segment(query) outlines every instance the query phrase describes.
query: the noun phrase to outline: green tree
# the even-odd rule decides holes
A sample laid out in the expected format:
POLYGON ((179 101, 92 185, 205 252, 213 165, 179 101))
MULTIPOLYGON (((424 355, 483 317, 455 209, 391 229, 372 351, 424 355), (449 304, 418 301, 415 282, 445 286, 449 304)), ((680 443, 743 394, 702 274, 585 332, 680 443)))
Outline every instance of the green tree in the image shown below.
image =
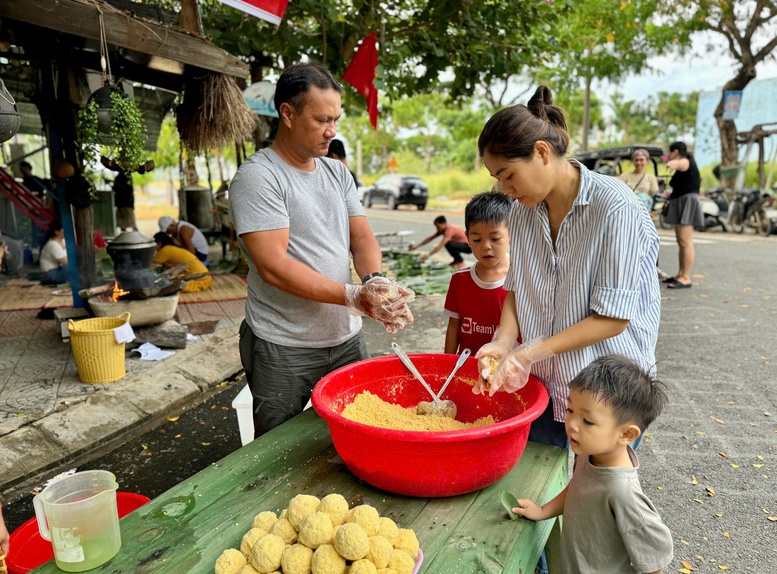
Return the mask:
MULTIPOLYGON (((710 31, 723 37, 725 43, 708 46, 709 53, 727 54, 738 63, 733 77, 728 80, 723 87, 720 101, 714 113, 720 136, 722 166, 731 167, 738 165, 737 127, 734 120, 723 120, 725 92, 742 90, 757 77, 757 66, 770 58, 774 58, 774 51, 777 46, 777 34, 775 34, 775 20, 777 16, 777 3, 771 0, 678 0, 675 4, 677 23, 693 22, 695 29, 710 31)), ((728 187, 733 187, 735 177, 726 175, 724 169, 724 179, 728 187)))
MULTIPOLYGON (((690 41, 691 29, 674 21, 670 25, 667 14, 674 14, 674 4, 643 0, 614 2, 610 0, 588 0, 574 3, 574 8, 563 11, 563 20, 555 32, 555 58, 553 64, 539 74, 552 77, 554 85, 571 89, 578 88, 581 81, 584 86, 584 102, 590 102, 590 91, 593 80, 617 81, 630 72, 636 73, 649 69, 647 63, 648 58, 664 51, 669 46, 677 46, 683 49, 690 41)), ((590 109, 586 103, 583 112, 582 148, 587 149, 588 129, 591 124, 590 109)))
POLYGON ((674 140, 692 140, 698 100, 698 91, 688 94, 660 92, 643 101, 625 100, 622 95, 617 93, 612 96, 610 104, 613 114, 611 123, 617 136, 613 144, 633 144, 642 143, 659 145, 665 148, 674 140))

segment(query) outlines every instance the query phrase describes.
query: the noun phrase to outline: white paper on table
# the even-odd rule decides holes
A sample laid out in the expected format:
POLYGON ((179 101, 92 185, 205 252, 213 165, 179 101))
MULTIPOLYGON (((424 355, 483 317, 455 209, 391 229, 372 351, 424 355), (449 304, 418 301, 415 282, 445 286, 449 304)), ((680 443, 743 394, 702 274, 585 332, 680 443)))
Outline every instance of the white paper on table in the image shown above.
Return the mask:
POLYGON ((154 361, 163 359, 175 353, 172 351, 166 351, 159 348, 151 343, 147 342, 132 351, 134 352, 140 352, 140 360, 154 361))
POLYGON ((134 332, 129 322, 127 322, 122 325, 118 327, 113 329, 116 341, 119 344, 133 341, 135 337, 134 332))

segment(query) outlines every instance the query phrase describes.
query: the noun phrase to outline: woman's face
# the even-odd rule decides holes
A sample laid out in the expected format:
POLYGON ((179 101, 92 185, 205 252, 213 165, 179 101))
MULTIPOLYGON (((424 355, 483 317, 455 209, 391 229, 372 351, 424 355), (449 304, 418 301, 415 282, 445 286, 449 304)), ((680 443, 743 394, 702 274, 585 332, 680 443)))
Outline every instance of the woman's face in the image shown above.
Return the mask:
POLYGON ((502 192, 529 208, 536 206, 543 201, 552 189, 551 176, 548 159, 544 157, 536 149, 531 159, 509 159, 486 152, 483 157, 483 162, 491 175, 501 183, 502 192))
POLYGON ((644 155, 640 154, 633 157, 632 160, 636 173, 640 173, 644 170, 647 165, 647 159, 644 155))

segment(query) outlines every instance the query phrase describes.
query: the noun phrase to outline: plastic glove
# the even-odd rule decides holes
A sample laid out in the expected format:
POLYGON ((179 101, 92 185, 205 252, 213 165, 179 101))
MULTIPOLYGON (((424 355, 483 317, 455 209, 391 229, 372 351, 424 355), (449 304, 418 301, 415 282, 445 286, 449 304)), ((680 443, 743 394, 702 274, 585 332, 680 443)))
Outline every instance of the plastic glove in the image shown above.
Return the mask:
POLYGON ((368 316, 381 322, 389 333, 394 333, 408 324, 413 322, 413 316, 406 304, 415 298, 414 292, 384 277, 375 277, 363 285, 346 284, 346 306, 351 314, 357 316, 368 316))
POLYGON ((494 373, 494 369, 505 357, 515 345, 515 340, 508 339, 505 333, 501 328, 497 328, 492 338, 492 342, 486 344, 481 347, 475 355, 478 360, 478 371, 480 375, 478 382, 473 388, 473 394, 480 394, 488 390, 490 385, 490 380, 494 373))
POLYGON ((553 352, 542 346, 544 338, 538 338, 521 345, 509 353, 502 361, 496 371, 489 379, 490 385, 489 396, 493 396, 496 392, 501 390, 510 393, 515 392, 525 386, 531 371, 531 364, 555 356, 553 352))

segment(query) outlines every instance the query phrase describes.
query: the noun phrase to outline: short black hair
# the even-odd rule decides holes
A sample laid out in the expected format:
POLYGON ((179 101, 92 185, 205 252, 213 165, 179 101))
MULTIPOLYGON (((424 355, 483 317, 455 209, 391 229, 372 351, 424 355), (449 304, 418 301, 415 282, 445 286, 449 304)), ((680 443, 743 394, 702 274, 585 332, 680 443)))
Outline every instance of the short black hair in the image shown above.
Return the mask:
POLYGON ((475 195, 468 203, 465 209, 465 228, 468 233, 472 224, 483 222, 493 224, 497 224, 506 223, 511 209, 513 200, 502 192, 490 191, 475 195))
POLYGON ((25 161, 21 161, 19 164, 19 167, 20 169, 27 168, 31 170, 32 170, 32 166, 29 162, 25 161))
POLYGON ((632 360, 624 356, 613 354, 599 357, 579 372, 569 385, 570 390, 588 391, 611 408, 615 417, 619 424, 632 423, 638 426, 642 432, 656 419, 668 402, 667 388, 663 382, 654 379, 632 360))
POLYGON ((174 242, 171 236, 164 232, 159 231, 155 234, 153 238, 155 242, 161 243, 163 247, 169 245, 174 245, 174 242))
POLYGON ((327 157, 333 158, 333 154, 338 156, 338 158, 344 159, 347 157, 345 147, 342 141, 336 138, 331 140, 328 151, 327 157))
POLYGON ((334 90, 340 94, 344 93, 343 89, 324 65, 317 63, 294 64, 285 69, 279 78, 275 88, 274 102, 276 110, 280 113, 280 108, 283 103, 288 103, 297 111, 301 111, 304 107, 306 96, 311 87, 314 86, 322 90, 334 90))
POLYGON ((433 223, 436 225, 439 224, 446 224, 447 222, 447 218, 446 220, 445 216, 441 215, 434 219, 433 223))
POLYGON ((687 147, 685 143, 681 141, 677 141, 669 144, 669 152, 677 150, 681 157, 689 157, 689 153, 687 147))

